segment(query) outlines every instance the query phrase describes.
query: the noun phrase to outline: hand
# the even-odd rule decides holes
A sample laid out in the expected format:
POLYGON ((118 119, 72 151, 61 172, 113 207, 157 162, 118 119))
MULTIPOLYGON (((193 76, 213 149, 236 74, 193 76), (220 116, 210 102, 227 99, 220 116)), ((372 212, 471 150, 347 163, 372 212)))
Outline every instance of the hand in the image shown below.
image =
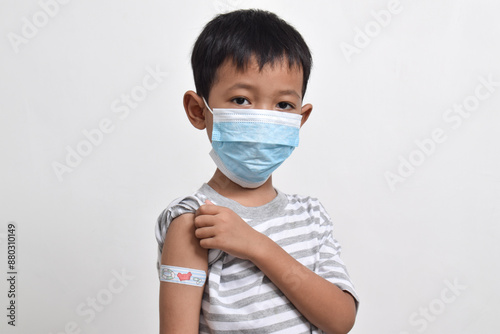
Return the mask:
POLYGON ((206 249, 219 249, 238 258, 246 259, 250 259, 252 252, 263 239, 264 235, 255 230, 245 222, 242 218, 229 208, 217 206, 208 200, 195 212, 195 235, 200 241, 200 246, 206 249))

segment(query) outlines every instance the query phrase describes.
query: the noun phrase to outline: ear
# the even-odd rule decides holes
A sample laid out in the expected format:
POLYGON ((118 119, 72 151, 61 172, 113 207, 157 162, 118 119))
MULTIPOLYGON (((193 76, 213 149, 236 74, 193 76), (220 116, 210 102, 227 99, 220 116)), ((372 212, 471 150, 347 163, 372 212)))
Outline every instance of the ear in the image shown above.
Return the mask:
POLYGON ((205 120, 205 113, 204 115, 205 104, 202 98, 198 94, 193 91, 187 91, 184 95, 183 99, 183 103, 186 114, 189 120, 194 127, 202 131, 206 127, 205 120))
POLYGON ((302 127, 309 117, 312 111, 313 107, 311 104, 307 104, 303 106, 302 105, 301 111, 302 119, 301 123, 301 127, 302 127))

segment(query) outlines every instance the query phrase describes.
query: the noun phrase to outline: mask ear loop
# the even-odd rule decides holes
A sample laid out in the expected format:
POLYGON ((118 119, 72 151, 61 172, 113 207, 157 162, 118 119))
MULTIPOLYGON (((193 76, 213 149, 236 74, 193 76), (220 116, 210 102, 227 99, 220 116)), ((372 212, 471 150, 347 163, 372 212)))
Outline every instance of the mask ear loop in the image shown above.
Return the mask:
POLYGON ((207 102, 204 97, 202 97, 203 101, 204 101, 205 105, 209 111, 213 114, 213 112, 211 108, 209 106, 207 102))

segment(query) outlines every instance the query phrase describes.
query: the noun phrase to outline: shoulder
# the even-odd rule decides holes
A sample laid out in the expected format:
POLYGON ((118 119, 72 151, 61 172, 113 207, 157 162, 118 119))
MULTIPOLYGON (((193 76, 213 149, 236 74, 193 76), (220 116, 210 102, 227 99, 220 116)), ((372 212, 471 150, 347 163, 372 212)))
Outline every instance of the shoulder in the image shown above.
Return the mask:
POLYGON ((315 223, 322 225, 325 224, 331 224, 331 219, 325 208, 321 202, 317 197, 295 194, 287 195, 286 196, 288 200, 287 210, 291 211, 295 214, 304 214, 309 216, 314 219, 315 223))
POLYGON ((311 196, 302 195, 298 194, 284 194, 287 198, 288 206, 294 208, 303 208, 309 211, 325 211, 324 207, 318 198, 311 196))
POLYGON ((191 196, 181 197, 176 199, 167 205, 167 206, 160 214, 158 218, 158 225, 168 224, 174 219, 186 213, 194 213, 201 204, 199 198, 193 195, 189 195, 191 196))
POLYGON ((298 194, 285 194, 285 196, 287 196, 289 204, 294 205, 292 204, 303 205, 314 205, 320 202, 319 201, 316 197, 315 197, 298 194))
POLYGON ((155 226, 156 238, 159 244, 162 245, 167 231, 172 222, 183 215, 190 213, 194 214, 199 207, 205 202, 205 197, 199 190, 193 194, 188 196, 178 198, 171 202, 160 214, 158 218, 155 226))

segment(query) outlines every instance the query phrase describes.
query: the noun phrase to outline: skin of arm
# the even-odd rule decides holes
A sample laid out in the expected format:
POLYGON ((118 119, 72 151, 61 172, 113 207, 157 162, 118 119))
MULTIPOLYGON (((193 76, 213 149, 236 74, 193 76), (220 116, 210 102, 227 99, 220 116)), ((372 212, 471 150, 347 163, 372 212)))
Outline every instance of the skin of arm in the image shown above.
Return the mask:
MULTIPOLYGON (((203 291, 203 287, 193 286, 160 281, 159 307, 160 325, 160 334, 175 334, 180 333, 191 334, 197 334, 199 331, 199 320, 203 291)), ((168 265, 201 270, 207 272, 207 250, 201 247, 198 239, 195 237, 194 214, 183 214, 172 221, 167 232, 162 253, 161 264, 168 265)))
POLYGON ((311 271, 291 256, 272 240, 263 234, 255 230, 230 209, 214 205, 208 201, 206 205, 202 205, 195 214, 195 236, 200 239, 200 246, 207 249, 212 248, 220 249, 234 256, 252 261, 285 295, 308 320, 323 331, 334 334, 348 333, 354 324, 356 312, 354 299, 350 294, 341 290, 335 285, 311 271))

